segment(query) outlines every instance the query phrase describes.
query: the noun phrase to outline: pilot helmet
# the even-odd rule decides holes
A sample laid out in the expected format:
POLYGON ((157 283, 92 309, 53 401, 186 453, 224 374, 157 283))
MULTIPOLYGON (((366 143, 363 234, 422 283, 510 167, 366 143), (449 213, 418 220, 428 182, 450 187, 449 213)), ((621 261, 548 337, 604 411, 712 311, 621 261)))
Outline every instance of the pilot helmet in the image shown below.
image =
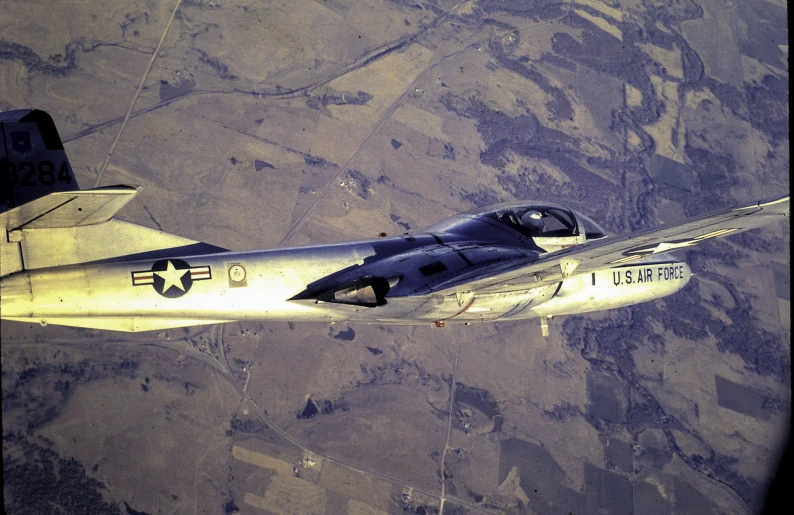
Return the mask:
POLYGON ((539 211, 530 209, 521 216, 521 222, 522 226, 529 228, 533 232, 538 232, 543 229, 544 225, 543 218, 543 214, 539 211))

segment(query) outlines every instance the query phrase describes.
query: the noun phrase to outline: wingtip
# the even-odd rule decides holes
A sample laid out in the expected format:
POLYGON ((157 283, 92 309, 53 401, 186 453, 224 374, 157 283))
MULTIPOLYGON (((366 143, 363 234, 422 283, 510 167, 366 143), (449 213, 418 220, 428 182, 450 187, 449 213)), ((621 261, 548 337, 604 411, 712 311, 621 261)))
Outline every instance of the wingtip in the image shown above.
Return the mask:
POLYGON ((769 197, 765 199, 759 200, 751 204, 740 207, 734 208, 733 211, 741 211, 750 209, 769 208, 775 206, 779 206, 783 204, 788 204, 790 201, 790 197, 787 193, 787 195, 778 197, 769 197))
POLYGON ((772 198, 764 199, 758 202, 758 207, 764 207, 784 203, 788 203, 790 200, 790 195, 788 194, 781 197, 776 197, 772 198))

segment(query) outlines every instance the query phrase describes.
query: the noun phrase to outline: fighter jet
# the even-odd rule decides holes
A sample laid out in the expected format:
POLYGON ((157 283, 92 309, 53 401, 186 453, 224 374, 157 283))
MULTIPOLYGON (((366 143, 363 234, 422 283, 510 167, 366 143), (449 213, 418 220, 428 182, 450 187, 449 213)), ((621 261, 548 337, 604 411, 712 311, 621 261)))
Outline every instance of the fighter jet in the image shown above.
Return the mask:
POLYGON ((117 212, 139 192, 135 186, 122 185, 80 190, 51 117, 41 110, 19 110, 0 113, 2 133, 0 221, 5 234, 0 247, 0 319, 14 321, 120 331, 145 331, 247 320, 266 320, 414 325, 483 322, 540 318, 605 310, 658 299, 683 289, 693 275, 688 264, 671 253, 711 239, 733 235, 788 217, 789 196, 765 200, 621 236, 608 235, 589 217, 561 205, 538 201, 507 202, 459 214, 414 234, 327 245, 236 252, 114 218, 117 212))

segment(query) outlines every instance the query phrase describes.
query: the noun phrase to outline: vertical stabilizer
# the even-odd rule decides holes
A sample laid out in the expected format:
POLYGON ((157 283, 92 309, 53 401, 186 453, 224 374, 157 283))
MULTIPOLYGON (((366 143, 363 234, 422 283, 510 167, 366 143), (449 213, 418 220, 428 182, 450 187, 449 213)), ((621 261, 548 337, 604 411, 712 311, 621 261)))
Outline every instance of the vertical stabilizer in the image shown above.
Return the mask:
POLYGON ((80 191, 52 118, 44 111, 26 109, 0 112, 0 278, 22 271, 100 261, 152 258, 221 252, 225 249, 112 218, 120 209, 135 196, 138 187, 126 185, 110 186, 80 191))
POLYGON ((45 111, 25 109, 0 112, 0 213, 4 212, 42 197, 51 193, 78 190, 79 188, 72 169, 52 118, 45 111))

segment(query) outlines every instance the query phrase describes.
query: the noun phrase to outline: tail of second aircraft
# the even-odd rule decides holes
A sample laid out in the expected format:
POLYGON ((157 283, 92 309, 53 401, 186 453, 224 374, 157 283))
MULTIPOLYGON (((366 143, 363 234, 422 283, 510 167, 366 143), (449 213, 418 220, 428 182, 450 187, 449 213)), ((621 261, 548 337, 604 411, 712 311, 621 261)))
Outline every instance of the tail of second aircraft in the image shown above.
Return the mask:
POLYGON ((0 113, 0 229, 5 231, 0 246, 0 277, 24 270, 89 262, 210 253, 227 250, 113 218, 120 209, 136 195, 138 187, 122 185, 80 190, 53 120, 47 113, 39 110, 15 110, 0 113))

